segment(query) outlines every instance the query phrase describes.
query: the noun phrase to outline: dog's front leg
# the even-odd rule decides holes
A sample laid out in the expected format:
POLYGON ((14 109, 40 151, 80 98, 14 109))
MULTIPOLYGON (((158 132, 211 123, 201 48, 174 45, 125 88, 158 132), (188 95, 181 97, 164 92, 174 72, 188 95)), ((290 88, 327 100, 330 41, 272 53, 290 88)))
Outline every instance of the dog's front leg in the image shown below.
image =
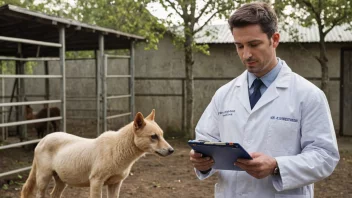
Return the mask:
POLYGON ((121 180, 119 183, 108 185, 108 198, 118 198, 119 196, 120 189, 122 182, 121 180))
POLYGON ((91 180, 90 183, 90 198, 102 198, 102 192, 103 182, 100 180, 91 180))

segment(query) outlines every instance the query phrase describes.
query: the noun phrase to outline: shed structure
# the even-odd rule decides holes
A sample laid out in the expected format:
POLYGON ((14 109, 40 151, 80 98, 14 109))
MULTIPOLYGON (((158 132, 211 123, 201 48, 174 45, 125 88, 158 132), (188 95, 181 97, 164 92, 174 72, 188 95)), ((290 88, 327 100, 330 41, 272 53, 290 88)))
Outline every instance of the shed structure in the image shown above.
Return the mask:
MULTIPOLYGON (((28 140, 26 125, 35 123, 61 120, 61 130, 66 132, 66 95, 65 52, 72 51, 95 51, 96 65, 96 73, 95 77, 96 85, 96 107, 97 135, 101 133, 102 127, 104 131, 108 128, 106 120, 128 115, 132 121, 134 113, 134 48, 136 42, 145 40, 143 37, 97 26, 78 22, 74 20, 51 16, 41 13, 32 11, 11 5, 5 5, 0 8, 0 66, 2 61, 16 61, 16 75, 3 74, 2 67, 0 77, 2 88, 2 96, 0 104, 1 112, 1 124, 0 122, 1 134, 0 139, 6 140, 8 136, 6 128, 12 126, 18 126, 21 142, 0 146, 0 150, 36 143, 41 139, 28 140), (60 103, 61 115, 56 117, 50 117, 32 120, 26 120, 26 105, 45 104, 49 105, 55 103, 60 103), (26 79, 39 79, 45 79, 46 85, 46 99, 39 101, 26 101, 25 83, 26 79), (123 95, 108 96, 106 78, 129 78, 129 94, 123 95), (129 60, 129 75, 108 75, 107 70, 108 58, 120 58, 129 60), (130 111, 122 114, 107 116, 107 105, 108 99, 118 99, 121 98, 129 98, 130 102, 130 111), (43 61, 45 68, 45 75, 25 75, 25 63, 29 61, 43 61), (50 100, 48 92, 48 87, 49 79, 56 79, 60 79, 60 97, 54 100, 50 100), (10 103, 5 101, 4 96, 4 79, 15 79, 10 103), (48 61, 59 61, 61 75, 48 75, 48 61), (121 50, 129 50, 129 55, 121 56, 105 54, 105 50, 121 50), (4 108, 11 108, 16 107, 16 122, 9 121, 10 116, 4 108)), ((25 167, 20 169, 9 171, 4 173, 0 173, 1 177, 28 170, 32 167, 25 167)))

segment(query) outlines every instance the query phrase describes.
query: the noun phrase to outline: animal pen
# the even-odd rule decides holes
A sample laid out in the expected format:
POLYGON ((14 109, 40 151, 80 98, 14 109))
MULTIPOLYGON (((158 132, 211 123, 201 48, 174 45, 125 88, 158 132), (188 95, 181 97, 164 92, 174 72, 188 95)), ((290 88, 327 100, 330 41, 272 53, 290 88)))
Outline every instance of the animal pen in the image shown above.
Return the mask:
MULTIPOLYGON (((134 47, 136 42, 145 41, 143 37, 96 26, 90 25, 67 19, 51 16, 10 5, 0 6, 0 36, 1 96, 1 126, 0 150, 7 149, 38 143, 40 138, 28 139, 27 125, 36 123, 60 120, 61 124, 61 131, 66 131, 66 119, 95 119, 97 136, 108 128, 107 120, 123 117, 129 117, 130 122, 134 115, 134 47), (95 51, 95 76, 67 76, 65 51, 95 51), (75 79, 90 79, 95 81, 95 96, 79 98, 66 96, 66 83, 68 78, 75 79), (26 120, 26 105, 41 105, 43 104, 49 105, 58 104, 61 110, 60 116, 30 120, 26 120), (69 100, 83 102, 87 100, 96 102, 95 108, 89 110, 96 111, 96 115, 89 117, 77 117, 67 118, 66 107, 69 100), (26 94, 26 80, 39 79, 45 82, 45 95, 26 94), (114 115, 108 114, 108 104, 110 100, 129 99, 128 112, 120 112, 114 115), (128 69, 128 74, 112 74, 107 70, 111 59, 123 59, 127 61, 128 69), (126 79, 128 83, 123 83, 128 93, 109 95, 107 90, 114 87, 108 87, 108 79, 126 79), (26 74, 25 63, 34 61, 42 62, 45 70, 44 74, 26 74), (58 79, 60 94, 55 98, 51 99, 49 80, 58 79), (4 73, 2 63, 10 61, 15 63, 15 74, 4 73), (15 126, 20 142, 7 141, 9 137, 8 128, 15 126), (129 55, 115 55, 107 54, 106 50, 127 50, 129 55), (5 90, 6 80, 13 80, 11 95, 6 96, 5 90), (50 67, 49 63, 56 63, 59 67, 59 74, 49 74, 50 67), (27 100, 27 98, 42 98, 38 100, 27 100), (12 122, 12 118, 13 106, 15 117, 12 122)), ((25 167, 18 169, 0 173, 0 178, 9 175, 28 170, 32 167, 25 167)), ((80 109, 71 109, 75 111, 80 109)))

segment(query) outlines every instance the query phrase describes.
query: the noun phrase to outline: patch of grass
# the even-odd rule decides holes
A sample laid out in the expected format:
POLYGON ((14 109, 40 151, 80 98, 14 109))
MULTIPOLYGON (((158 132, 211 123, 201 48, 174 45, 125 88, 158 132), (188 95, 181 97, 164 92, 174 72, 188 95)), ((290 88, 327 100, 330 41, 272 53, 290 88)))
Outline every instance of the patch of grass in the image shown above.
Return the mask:
POLYGON ((4 190, 8 190, 9 186, 8 184, 3 184, 2 189, 4 190))

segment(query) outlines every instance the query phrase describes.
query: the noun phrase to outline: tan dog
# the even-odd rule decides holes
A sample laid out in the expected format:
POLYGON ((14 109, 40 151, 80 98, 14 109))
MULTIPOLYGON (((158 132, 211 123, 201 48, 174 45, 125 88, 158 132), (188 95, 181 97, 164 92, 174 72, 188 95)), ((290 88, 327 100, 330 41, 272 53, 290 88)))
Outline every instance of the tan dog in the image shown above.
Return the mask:
POLYGON ((122 128, 116 132, 110 131, 104 133, 95 139, 87 139, 61 132, 53 133, 48 135, 41 140, 36 148, 31 172, 21 192, 21 198, 28 198, 34 196, 37 190, 36 198, 44 198, 47 186, 53 176, 55 180, 55 186, 51 194, 51 198, 60 198, 62 192, 67 185, 81 187, 90 187, 90 198, 101 198, 103 185, 108 185, 108 198, 115 198, 119 197, 119 193, 122 182, 129 174, 132 166, 144 153, 154 153, 163 156, 170 155, 175 150, 163 139, 163 131, 154 120, 155 114, 154 110, 145 119, 140 112, 136 114, 134 121, 122 128))

